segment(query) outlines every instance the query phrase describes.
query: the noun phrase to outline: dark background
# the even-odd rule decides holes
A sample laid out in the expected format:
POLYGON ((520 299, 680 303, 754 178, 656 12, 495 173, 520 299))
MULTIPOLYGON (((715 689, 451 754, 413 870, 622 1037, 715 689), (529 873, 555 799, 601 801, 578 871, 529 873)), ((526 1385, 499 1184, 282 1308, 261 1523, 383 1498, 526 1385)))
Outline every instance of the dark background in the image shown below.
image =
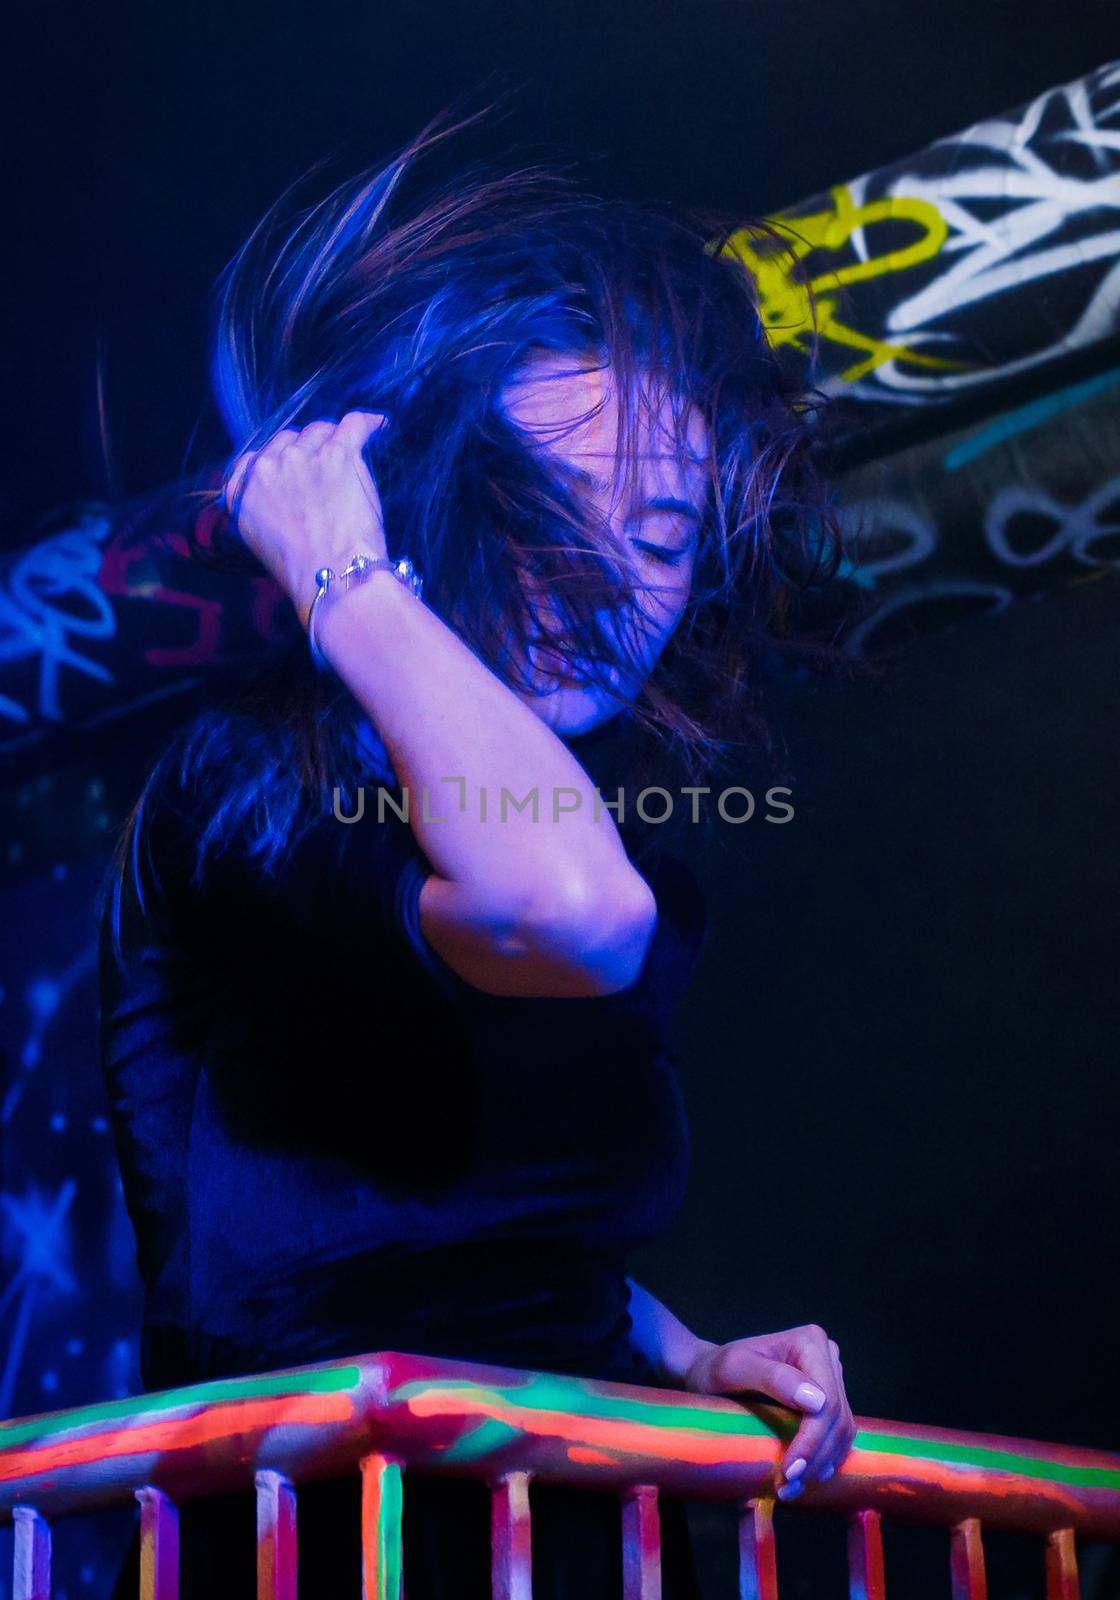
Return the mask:
MULTIPOLYGON (((677 1226, 634 1270, 699 1332, 718 1340, 816 1319, 840 1341, 852 1403, 859 1413, 1109 1447, 1120 1439, 1113 1287, 1118 1186, 1115 1152, 1116 582, 1109 577, 917 643, 868 684, 797 691, 780 711, 796 772, 794 824, 723 829, 707 865, 713 932, 677 1030, 694 1137, 692 1190, 677 1226)), ((600 188, 764 213, 895 158, 1106 61, 1120 44, 1113 8, 1094 3, 909 5, 785 0, 684 0, 677 4, 254 6, 235 4, 122 8, 41 7, 8 60, 7 109, 15 158, 8 223, 7 447, 0 491, 0 538, 14 547, 58 504, 87 493, 137 494, 176 473, 195 425, 217 442, 205 403, 207 298, 215 275, 277 191, 325 154, 338 174, 377 160, 458 95, 468 111, 511 89, 495 139, 570 155, 600 188), (99 351, 114 450, 108 481, 100 458, 94 396, 99 351)), ((110 1276, 83 1263, 80 1215, 65 1293, 85 1350, 103 1336, 96 1367, 48 1370, 28 1351, 15 1378, 13 1409, 33 1412, 135 1384, 119 1319, 135 1303, 129 1238, 116 1211, 110 1276)), ((102 1139, 92 1049, 92 971, 67 969, 43 1092, 45 1128, 61 1138, 59 1103, 102 1139)), ((53 917, 43 948, 85 912, 94 870, 60 854, 48 890, 8 898, 7 1008, 37 980, 18 947, 29 915, 53 917)), ((943 1540, 933 1535, 887 1546, 903 1594, 947 1593, 943 1540)), ((801 1557, 783 1541, 790 1593, 844 1592, 839 1543, 801 1557)), ((994 1541, 993 1594, 1042 1595, 1040 1562, 1025 1566, 994 1541)), ((104 822, 111 828, 153 749, 121 754, 104 822)), ((727 1530, 699 1516, 714 1561, 732 1560, 727 1530)), ((1089 1559, 1085 1594, 1120 1593, 1089 1559)), ((76 1568, 74 1593, 97 1593, 98 1570, 76 1568)))

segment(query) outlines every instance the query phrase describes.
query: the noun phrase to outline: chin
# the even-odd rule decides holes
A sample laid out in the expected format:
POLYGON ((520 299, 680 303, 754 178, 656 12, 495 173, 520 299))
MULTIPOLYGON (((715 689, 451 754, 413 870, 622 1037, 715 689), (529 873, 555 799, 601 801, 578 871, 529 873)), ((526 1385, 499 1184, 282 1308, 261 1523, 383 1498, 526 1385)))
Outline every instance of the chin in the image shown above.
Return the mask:
POLYGON ((566 685, 547 695, 536 697, 528 702, 537 715, 560 737, 576 736, 590 731, 604 724, 616 716, 622 708, 618 701, 592 689, 566 685))

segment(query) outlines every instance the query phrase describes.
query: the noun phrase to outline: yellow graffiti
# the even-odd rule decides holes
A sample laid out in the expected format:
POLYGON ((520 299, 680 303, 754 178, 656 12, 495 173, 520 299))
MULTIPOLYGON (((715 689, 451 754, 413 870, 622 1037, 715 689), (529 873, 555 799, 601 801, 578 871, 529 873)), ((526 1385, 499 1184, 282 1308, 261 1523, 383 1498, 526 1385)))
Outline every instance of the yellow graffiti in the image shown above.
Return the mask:
POLYGON ((847 185, 837 185, 830 190, 833 209, 806 216, 778 215, 767 220, 789 240, 785 250, 745 228, 732 234, 723 250, 737 257, 750 271, 758 286, 762 322, 771 345, 805 350, 804 336, 814 327, 820 337, 864 353, 865 358, 840 374, 843 381, 855 381, 889 361, 902 360, 924 367, 956 370, 967 364, 924 354, 902 344, 860 332, 839 319, 837 291, 850 284, 906 270, 936 257, 949 233, 946 222, 932 203, 916 198, 892 197, 855 205, 847 185), (855 230, 888 220, 913 222, 921 232, 911 244, 807 279, 798 271, 803 260, 817 251, 838 251, 848 244, 855 230))

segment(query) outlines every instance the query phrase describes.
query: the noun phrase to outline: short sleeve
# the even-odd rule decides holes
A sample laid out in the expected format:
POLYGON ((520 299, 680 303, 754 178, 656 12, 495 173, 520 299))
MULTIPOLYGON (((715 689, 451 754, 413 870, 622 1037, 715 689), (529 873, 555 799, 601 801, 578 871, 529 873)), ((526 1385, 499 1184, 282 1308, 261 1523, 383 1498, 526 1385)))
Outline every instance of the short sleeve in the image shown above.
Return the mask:
POLYGON ((428 941, 421 926, 419 900, 423 885, 434 871, 417 846, 416 852, 407 855, 403 865, 396 877, 393 922, 418 961, 447 995, 463 1002, 473 1002, 479 992, 448 965, 428 941))
POLYGON ((656 886, 660 902, 668 907, 678 930, 683 950, 686 977, 690 977, 699 961, 707 942, 709 925, 707 899, 701 882, 692 866, 680 857, 671 856, 665 858, 656 886))
POLYGON ((455 972, 430 944, 422 930, 419 901, 423 886, 434 870, 409 825, 387 807, 381 818, 367 795, 359 821, 340 821, 332 810, 317 820, 293 853, 291 891, 301 897, 309 922, 328 917, 356 930, 364 928, 398 950, 414 972, 422 971, 448 999, 470 1004, 480 993, 455 972))

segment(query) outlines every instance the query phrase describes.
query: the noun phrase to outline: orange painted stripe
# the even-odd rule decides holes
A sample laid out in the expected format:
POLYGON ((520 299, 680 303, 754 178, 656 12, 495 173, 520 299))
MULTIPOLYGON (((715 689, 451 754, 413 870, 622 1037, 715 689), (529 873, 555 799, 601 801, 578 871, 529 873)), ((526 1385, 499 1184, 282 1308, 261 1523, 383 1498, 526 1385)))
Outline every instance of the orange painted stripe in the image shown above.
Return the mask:
POLYGON ((109 1460, 150 1453, 171 1454, 216 1441, 237 1433, 262 1431, 278 1424, 307 1426, 348 1421, 353 1417, 353 1403, 346 1394, 327 1394, 301 1397, 294 1403, 266 1399, 240 1402, 230 1406, 208 1407, 192 1417, 163 1420, 143 1426, 69 1440, 30 1450, 14 1452, 0 1457, 0 1481, 83 1465, 94 1465, 109 1460))

